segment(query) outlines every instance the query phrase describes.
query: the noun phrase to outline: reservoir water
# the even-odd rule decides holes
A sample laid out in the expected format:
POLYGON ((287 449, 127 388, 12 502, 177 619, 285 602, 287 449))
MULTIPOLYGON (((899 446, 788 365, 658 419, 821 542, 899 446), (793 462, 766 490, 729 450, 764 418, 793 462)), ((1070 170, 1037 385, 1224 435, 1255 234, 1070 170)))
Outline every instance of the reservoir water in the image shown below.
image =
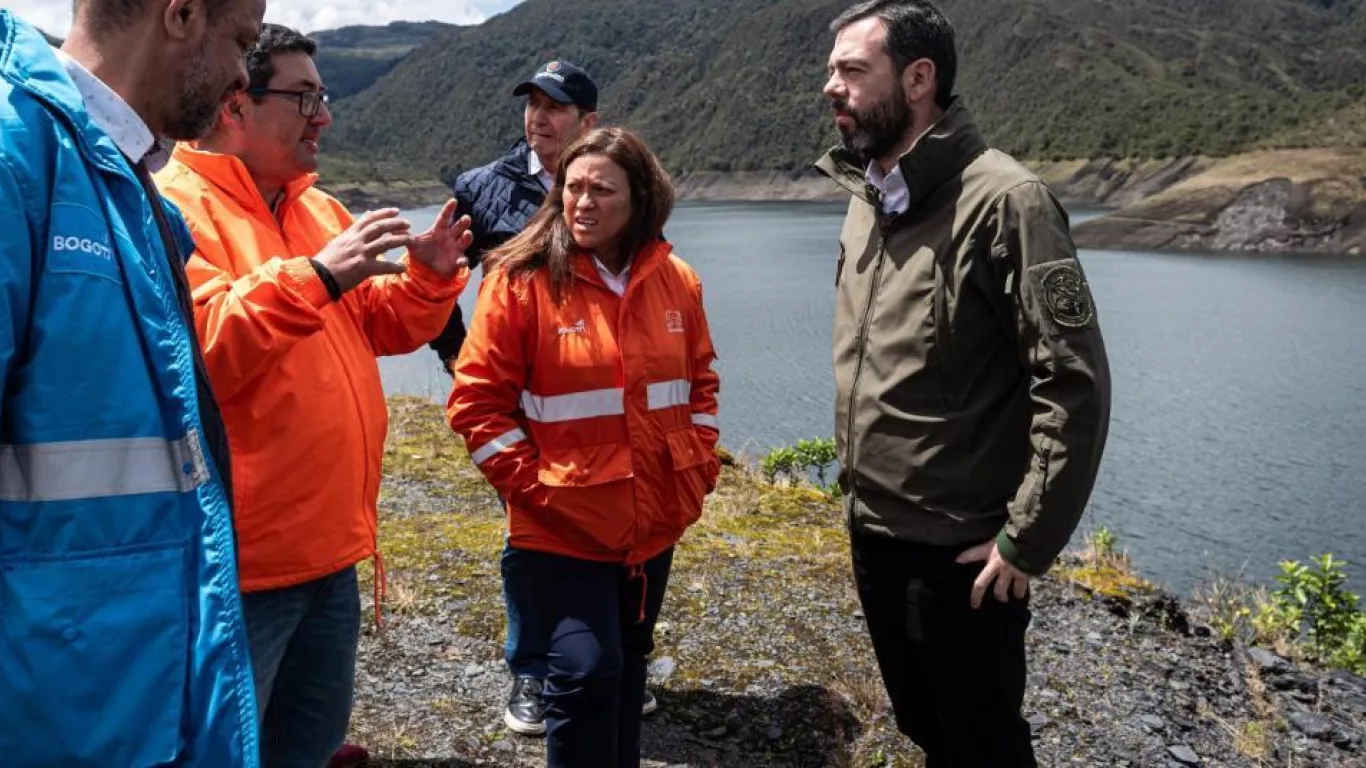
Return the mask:
MULTIPOLYGON (((1081 257, 1096 299, 1114 378, 1112 426, 1099 480, 1082 528, 1109 526, 1146 576, 1183 591, 1218 573, 1266 583, 1281 559, 1301 559, 1329 551, 1350 561, 1351 587, 1366 590, 1366 260, 1308 257, 1183 255, 1083 250, 1081 257)), ((681 204, 666 230, 678 253, 700 273, 721 372, 723 444, 754 459, 772 446, 834 433, 833 386, 830 349, 836 245, 844 205, 814 203, 681 204)), ((380 362, 387 391, 445 400, 450 384, 430 349, 380 362)), ((428 227, 435 208, 409 212, 416 226, 428 227)), ((473 284, 460 301, 469 317, 476 291, 473 284)))

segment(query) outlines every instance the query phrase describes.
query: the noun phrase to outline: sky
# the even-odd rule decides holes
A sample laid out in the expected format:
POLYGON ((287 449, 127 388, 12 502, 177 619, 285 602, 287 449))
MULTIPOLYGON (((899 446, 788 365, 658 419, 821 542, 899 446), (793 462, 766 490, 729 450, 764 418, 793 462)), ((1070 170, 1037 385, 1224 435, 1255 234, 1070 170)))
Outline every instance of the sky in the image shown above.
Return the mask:
MULTIPOLYGON (((355 24, 380 25, 399 20, 419 21, 435 20, 461 24, 478 23, 517 4, 521 0, 267 0, 266 20, 295 27, 307 32, 355 24)), ((51 33, 64 36, 70 25, 72 0, 0 0, 0 5, 51 33)))

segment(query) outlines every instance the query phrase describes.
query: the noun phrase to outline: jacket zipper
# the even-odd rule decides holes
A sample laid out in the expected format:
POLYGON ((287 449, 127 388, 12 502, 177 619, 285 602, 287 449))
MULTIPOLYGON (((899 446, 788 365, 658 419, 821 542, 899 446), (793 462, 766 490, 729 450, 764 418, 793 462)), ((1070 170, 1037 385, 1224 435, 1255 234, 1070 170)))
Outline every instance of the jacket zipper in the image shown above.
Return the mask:
POLYGON ((857 452, 855 444, 855 429, 857 396, 866 350, 869 324, 880 281, 880 276, 885 259, 885 243, 890 224, 879 210, 877 213, 878 223, 877 261, 875 266, 867 301, 859 327, 856 347, 857 357, 855 370, 849 398, 849 412, 847 420, 847 433, 846 444, 849 449, 850 465, 847 469, 849 480, 850 494, 851 525, 853 504, 857 496, 857 489, 855 472, 857 452))

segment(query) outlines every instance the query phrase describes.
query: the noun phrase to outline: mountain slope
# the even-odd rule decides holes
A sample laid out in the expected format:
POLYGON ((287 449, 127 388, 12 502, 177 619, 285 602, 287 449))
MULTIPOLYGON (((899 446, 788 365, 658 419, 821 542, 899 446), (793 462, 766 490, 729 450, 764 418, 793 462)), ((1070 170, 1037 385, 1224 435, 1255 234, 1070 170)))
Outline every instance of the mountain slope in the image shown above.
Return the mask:
MULTIPOLYGON (((603 119, 640 130, 675 173, 802 170, 836 138, 820 91, 830 44, 829 21, 846 6, 845 0, 580 0, 568 7, 553 0, 529 0, 482 25, 445 30, 409 54, 369 88, 339 106, 334 146, 353 155, 384 158, 451 174, 499 155, 519 135, 519 103, 507 91, 548 57, 565 57, 588 68, 603 86, 603 119)), ((1366 0, 1019 0, 1010 3, 946 0, 942 4, 958 29, 963 66, 958 87, 996 145, 1030 159, 1226 155, 1266 146, 1320 146, 1366 136, 1366 128, 1351 120, 1366 91, 1366 0), (1315 127, 1336 115, 1335 130, 1321 134, 1315 127)))
POLYGON ((363 91, 385 74, 413 50, 428 40, 455 27, 437 22, 395 22, 385 26, 354 26, 313 33, 311 37, 318 41, 320 47, 316 61, 319 69, 334 99, 341 99, 363 91))

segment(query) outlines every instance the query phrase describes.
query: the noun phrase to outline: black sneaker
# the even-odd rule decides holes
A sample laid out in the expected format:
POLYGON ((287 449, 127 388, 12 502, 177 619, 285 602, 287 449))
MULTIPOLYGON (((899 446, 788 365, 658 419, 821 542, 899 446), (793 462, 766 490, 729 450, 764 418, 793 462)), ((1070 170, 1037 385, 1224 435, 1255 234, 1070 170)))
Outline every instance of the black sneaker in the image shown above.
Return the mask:
POLYGON ((647 689, 644 694, 642 709, 642 716, 649 716, 658 710, 658 703, 656 698, 652 692, 647 689))
POLYGON ((515 677, 508 704, 504 716, 504 723, 511 730, 519 734, 529 736, 543 736, 546 732, 542 694, 544 684, 543 680, 531 677, 515 677))

